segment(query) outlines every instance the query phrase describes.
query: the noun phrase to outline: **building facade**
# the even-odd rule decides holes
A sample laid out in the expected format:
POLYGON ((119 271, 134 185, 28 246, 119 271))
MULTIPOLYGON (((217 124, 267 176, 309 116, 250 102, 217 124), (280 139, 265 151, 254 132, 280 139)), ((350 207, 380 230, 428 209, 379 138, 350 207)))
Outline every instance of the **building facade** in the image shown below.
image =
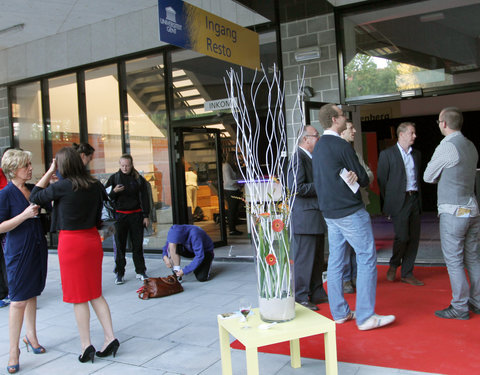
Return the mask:
MULTIPOLYGON (((2 35, 0 30, 0 132, 0 148, 12 146, 31 150, 34 155, 34 180, 42 175, 56 151, 75 142, 88 142, 97 150, 90 166, 92 173, 102 181, 118 169, 118 159, 125 152, 133 155, 135 167, 150 181, 155 209, 154 234, 145 238, 145 248, 156 252, 163 246, 170 224, 190 222, 193 209, 186 204, 184 172, 191 166, 196 171, 199 183, 198 203, 208 221, 219 222, 211 228, 211 237, 220 245, 227 242, 221 176, 221 154, 235 148, 235 124, 228 112, 205 111, 204 102, 226 98, 224 77, 231 64, 166 44, 159 39, 158 8, 162 1, 144 0, 136 3, 111 1, 92 9, 85 0, 76 3, 69 13, 46 3, 35 19, 27 12, 35 13, 35 9, 21 9, 25 16, 24 29, 8 36, 10 45, 2 46, 2 35), (38 35, 22 35, 23 31, 31 33, 30 22, 39 26, 38 35), (48 13, 60 18, 47 27, 48 13)), ((355 147, 363 152, 371 166, 376 163, 375 155, 392 140, 390 129, 398 119, 416 117, 428 124, 444 105, 456 105, 473 115, 479 108, 478 43, 475 16, 480 15, 480 1, 314 1, 269 1, 191 0, 191 4, 259 33, 261 62, 267 71, 276 66, 280 69, 285 86, 285 113, 288 124, 301 128, 303 120, 291 115, 297 92, 297 77, 304 77, 306 87, 304 101, 307 121, 321 130, 315 113, 323 102, 341 103, 365 136, 356 140, 355 147), (468 16, 472 23, 458 21, 468 16)), ((253 71, 244 68, 246 80, 253 80, 253 71)), ((289 143, 291 149, 296 131, 290 130, 289 143)), ((433 130, 429 125, 425 125, 425 136, 433 130)), ((474 139, 479 132, 472 130, 474 139)))

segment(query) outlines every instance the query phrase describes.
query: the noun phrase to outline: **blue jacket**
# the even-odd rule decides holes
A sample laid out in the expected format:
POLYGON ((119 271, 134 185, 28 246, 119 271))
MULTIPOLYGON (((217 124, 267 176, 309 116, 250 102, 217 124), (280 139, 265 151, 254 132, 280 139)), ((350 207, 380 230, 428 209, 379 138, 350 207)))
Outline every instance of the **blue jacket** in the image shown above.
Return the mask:
POLYGON ((193 225, 173 225, 170 229, 167 235, 167 241, 163 249, 163 256, 169 256, 168 249, 169 243, 173 243, 183 245, 184 251, 191 254, 193 258, 192 262, 182 269, 185 275, 195 270, 201 263, 203 261, 205 252, 213 252, 214 246, 213 242, 206 232, 200 227, 193 225))

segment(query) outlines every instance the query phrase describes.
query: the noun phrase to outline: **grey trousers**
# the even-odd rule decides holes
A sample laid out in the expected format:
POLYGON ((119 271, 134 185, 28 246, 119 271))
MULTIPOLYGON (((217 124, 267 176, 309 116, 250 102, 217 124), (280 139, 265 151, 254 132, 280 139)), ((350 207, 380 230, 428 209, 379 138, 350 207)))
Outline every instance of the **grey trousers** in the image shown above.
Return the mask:
POLYGON ((440 237, 442 250, 449 274, 452 292, 452 298, 451 305, 456 309, 463 312, 468 311, 467 301, 478 307, 480 307, 480 255, 477 249, 478 237, 480 230, 480 216, 472 218, 462 218, 449 214, 444 213, 440 215, 440 237), (470 281, 470 287, 465 272, 466 267, 470 281))

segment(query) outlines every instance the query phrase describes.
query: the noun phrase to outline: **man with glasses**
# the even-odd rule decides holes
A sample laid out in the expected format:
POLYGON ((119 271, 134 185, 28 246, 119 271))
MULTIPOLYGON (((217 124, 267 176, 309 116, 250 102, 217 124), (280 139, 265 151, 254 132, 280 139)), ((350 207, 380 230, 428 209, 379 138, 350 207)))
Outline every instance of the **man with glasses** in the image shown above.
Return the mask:
POLYGON ((383 316, 375 314, 376 284, 377 279, 376 258, 376 251, 370 217, 365 209, 358 186, 365 187, 369 184, 368 176, 365 170, 360 164, 355 152, 349 143, 342 139, 340 135, 346 128, 346 118, 341 108, 334 104, 326 104, 319 110, 319 120, 325 130, 321 138, 316 144, 313 154, 313 164, 314 184, 317 192, 320 210, 323 214, 328 227, 329 247, 330 251, 327 274, 330 310, 336 323, 340 324, 356 318, 358 330, 370 330, 390 324, 396 319, 393 315, 383 316), (357 257, 357 284, 356 311, 351 311, 343 295, 343 283, 344 259, 347 241, 353 248, 357 257))
POLYGON ((312 161, 312 152, 320 136, 317 130, 312 126, 305 126, 301 132, 297 151, 292 157, 292 165, 289 171, 288 184, 291 189, 296 181, 297 193, 292 209, 293 250, 294 258, 295 295, 296 302, 314 311, 318 310, 317 304, 329 301, 323 286, 322 276, 324 265, 325 222, 318 206, 317 196, 313 182, 312 161))
MULTIPOLYGON (((345 253, 345 267, 343 279, 343 290, 344 294, 350 294, 355 293, 355 291, 357 272, 356 255, 351 246, 347 243, 347 249, 345 253)), ((355 139, 356 130, 352 121, 347 119, 346 124, 346 129, 341 133, 341 137, 346 141, 350 143, 353 148, 354 139, 355 139)), ((373 172, 365 162, 362 155, 357 151, 356 154, 360 163, 365 170, 368 176, 370 185, 373 182, 374 178, 373 172)), ((360 191, 363 202, 366 208, 370 204, 368 190, 362 187, 360 191)))
POLYGON ((452 299, 450 305, 445 309, 436 311, 435 315, 440 318, 465 320, 469 319, 469 310, 476 314, 480 314, 480 255, 477 250, 480 227, 479 207, 474 192, 476 170, 478 159, 478 153, 474 144, 461 133, 463 122, 463 116, 460 110, 454 107, 447 107, 440 112, 437 122, 441 133, 445 137, 437 147, 424 173, 425 183, 438 183, 438 212, 440 219, 440 236, 442 250, 449 274, 452 292, 452 299), (468 272, 469 284, 465 271, 465 267, 468 272))
POLYGON ((386 276, 389 281, 395 281, 397 268, 401 266, 401 281, 414 286, 421 286, 425 284, 413 275, 413 271, 419 244, 421 220, 420 173, 421 155, 419 151, 411 148, 416 138, 415 124, 411 122, 402 122, 397 129, 398 143, 380 152, 377 171, 377 178, 381 194, 384 200, 383 213, 392 219, 395 233, 394 238, 392 256, 389 262, 390 266, 386 276))

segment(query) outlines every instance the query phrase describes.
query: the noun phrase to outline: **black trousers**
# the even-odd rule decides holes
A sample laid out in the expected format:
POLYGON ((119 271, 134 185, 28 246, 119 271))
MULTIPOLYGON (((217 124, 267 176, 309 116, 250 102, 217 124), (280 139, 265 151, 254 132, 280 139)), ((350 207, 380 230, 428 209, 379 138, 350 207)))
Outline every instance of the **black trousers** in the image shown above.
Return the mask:
MULTIPOLYGON (((214 258, 214 253, 207 251, 204 254, 204 259, 197 268, 193 271, 198 281, 203 282, 208 281, 209 277, 210 268, 214 258)), ((182 245, 177 244, 177 254, 186 258, 194 258, 194 254, 188 251, 186 251, 182 245)))
POLYGON ((228 223, 229 231, 236 231, 236 225, 239 214, 239 208, 242 201, 238 198, 242 197, 242 192, 239 190, 224 190, 225 196, 227 202, 228 210, 228 223))
POLYGON ((114 272, 121 276, 125 275, 126 260, 125 256, 128 236, 129 234, 132 246, 132 256, 136 273, 145 273, 146 269, 143 251, 143 236, 144 232, 143 221, 143 215, 140 211, 139 213, 125 214, 117 213, 117 218, 115 224, 115 243, 114 245, 115 261, 116 266, 114 272))
POLYGON ((297 302, 306 302, 310 300, 314 303, 327 295, 323 287, 322 275, 324 266, 324 246, 325 238, 324 234, 294 234, 293 239, 294 265, 295 291, 295 298, 297 302))
POLYGON ((398 215, 392 217, 395 235, 394 239, 392 256, 390 260, 390 266, 397 267, 401 265, 401 277, 405 278, 412 275, 418 249, 420 237, 420 228, 421 224, 420 209, 419 194, 410 195, 406 193, 404 204, 398 215))
POLYGON ((8 284, 7 277, 6 268, 3 250, 4 246, 5 239, 5 235, 3 234, 1 235, 0 236, 0 243, 1 247, 0 256, 0 300, 8 297, 8 284))

